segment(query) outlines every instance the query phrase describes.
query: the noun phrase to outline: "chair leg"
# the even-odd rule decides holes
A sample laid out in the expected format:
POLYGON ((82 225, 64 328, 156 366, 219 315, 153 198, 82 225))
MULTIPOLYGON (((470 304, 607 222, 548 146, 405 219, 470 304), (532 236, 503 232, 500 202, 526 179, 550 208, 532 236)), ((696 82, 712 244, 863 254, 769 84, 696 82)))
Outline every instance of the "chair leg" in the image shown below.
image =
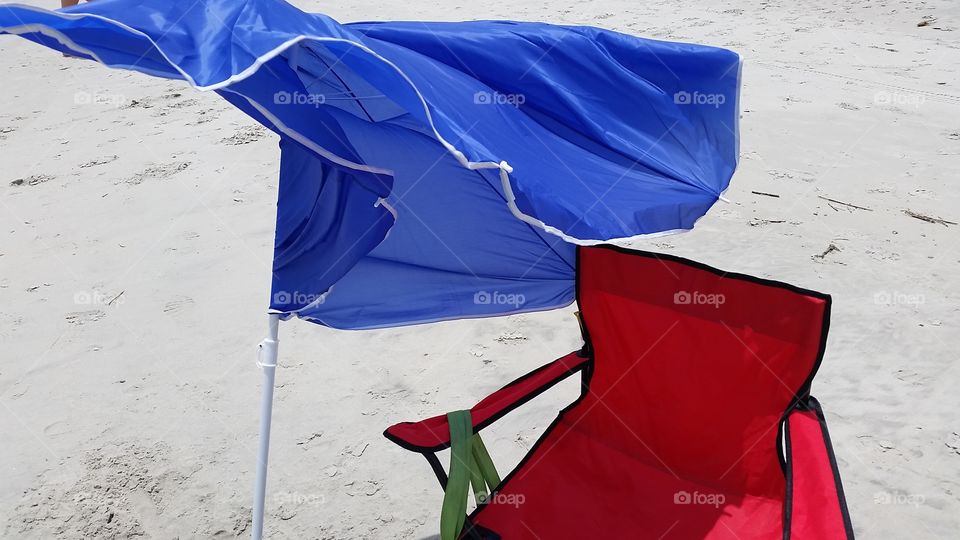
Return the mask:
POLYGON ((435 474, 443 490, 446 490, 447 483, 448 479, 447 474, 443 468, 443 467, 436 455, 436 453, 431 452, 422 454, 427 460, 435 474))

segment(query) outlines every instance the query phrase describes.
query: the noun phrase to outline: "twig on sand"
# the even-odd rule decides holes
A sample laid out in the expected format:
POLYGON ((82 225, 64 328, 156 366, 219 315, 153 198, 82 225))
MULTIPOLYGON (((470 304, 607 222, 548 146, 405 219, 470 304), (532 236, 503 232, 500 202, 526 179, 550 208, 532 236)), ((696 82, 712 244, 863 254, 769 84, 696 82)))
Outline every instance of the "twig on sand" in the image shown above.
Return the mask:
POLYGON ((106 304, 109 305, 107 306, 111 305, 122 296, 125 292, 125 291, 126 290, 122 291, 118 294, 106 304))
POLYGON ((754 218, 748 222, 748 226, 761 226, 769 224, 781 224, 787 222, 784 220, 770 220, 754 218))
POLYGON ((833 252, 837 252, 841 251, 840 248, 833 243, 830 243, 826 250, 820 254, 812 256, 818 259, 823 259, 829 254, 833 252))
POLYGON ((818 198, 831 202, 849 207, 851 208, 868 211, 872 211, 872 209, 860 206, 830 198, 822 196, 818 196, 818 198))
POLYGON ((902 211, 907 215, 914 218, 930 223, 937 224, 941 224, 945 226, 953 225, 957 225, 958 223, 945 220, 941 218, 936 218, 932 217, 909 210, 902 211))
POLYGON ((780 196, 781 195, 764 192, 755 191, 751 191, 751 193, 758 195, 766 196, 768 197, 779 198, 780 196))

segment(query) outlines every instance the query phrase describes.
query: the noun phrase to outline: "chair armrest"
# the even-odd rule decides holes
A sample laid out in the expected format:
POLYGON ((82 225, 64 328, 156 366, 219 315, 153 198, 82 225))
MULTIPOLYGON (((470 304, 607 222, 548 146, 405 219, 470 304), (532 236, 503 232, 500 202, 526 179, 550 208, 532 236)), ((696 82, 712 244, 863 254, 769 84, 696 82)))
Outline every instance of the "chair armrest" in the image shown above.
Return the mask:
POLYGON ((838 470, 825 419, 819 403, 814 397, 808 397, 801 407, 793 411, 787 418, 785 437, 786 443, 788 520, 791 540, 814 540, 826 538, 853 538, 853 533, 838 470))
MULTIPOLYGON (((589 359, 580 355, 578 350, 543 366, 517 379, 485 398, 470 409, 472 418, 474 433, 478 432, 514 409, 527 402, 572 374, 583 369, 589 359)), ((418 452, 437 452, 450 446, 450 432, 446 415, 440 415, 417 422, 404 422, 393 425, 384 432, 384 436, 404 448, 418 452)))

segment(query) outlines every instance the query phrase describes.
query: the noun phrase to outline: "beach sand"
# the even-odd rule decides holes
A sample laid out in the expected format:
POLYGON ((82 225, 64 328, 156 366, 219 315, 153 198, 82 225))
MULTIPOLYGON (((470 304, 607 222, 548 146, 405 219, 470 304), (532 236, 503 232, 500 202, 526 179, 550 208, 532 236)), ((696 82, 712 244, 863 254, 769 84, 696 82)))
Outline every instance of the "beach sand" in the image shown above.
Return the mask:
MULTIPOLYGON (((11 37, 0 39, 0 442, 0 535, 6 538, 223 538, 249 535, 260 375, 255 363, 256 346, 265 331, 278 168, 277 138, 212 93, 197 93, 182 83, 102 68, 11 37)), ((833 294, 833 319, 827 354, 812 391, 824 404, 855 529, 861 538, 956 538, 960 529, 960 226, 926 221, 924 216, 960 223, 960 5, 947 0, 880 2, 729 2, 718 8, 691 1, 646 5, 620 0, 581 2, 297 2, 304 9, 325 12, 340 20, 504 18, 595 25, 646 37, 730 47, 744 56, 740 167, 727 193, 692 233, 637 243, 635 247, 685 256, 732 271, 772 278, 833 294)), ((365 332, 336 331, 297 321, 282 324, 265 532, 269 538, 434 538, 442 495, 425 460, 386 441, 380 434, 390 424, 467 407, 502 384, 580 345, 572 308, 552 312, 365 332)), ((578 389, 570 380, 484 431, 487 445, 503 472, 513 466, 578 389)))

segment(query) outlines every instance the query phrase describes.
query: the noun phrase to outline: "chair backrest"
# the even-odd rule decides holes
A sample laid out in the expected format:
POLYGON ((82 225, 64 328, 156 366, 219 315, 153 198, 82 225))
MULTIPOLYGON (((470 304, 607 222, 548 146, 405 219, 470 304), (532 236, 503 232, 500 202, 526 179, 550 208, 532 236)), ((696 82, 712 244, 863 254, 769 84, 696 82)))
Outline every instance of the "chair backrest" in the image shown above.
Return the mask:
POLYGON ((578 301, 595 360, 583 398, 565 417, 576 429, 638 459, 645 464, 720 491, 783 498, 784 478, 778 457, 780 419, 796 399, 805 395, 823 354, 829 320, 830 296, 779 283, 725 272, 675 257, 600 246, 578 249, 578 301))

